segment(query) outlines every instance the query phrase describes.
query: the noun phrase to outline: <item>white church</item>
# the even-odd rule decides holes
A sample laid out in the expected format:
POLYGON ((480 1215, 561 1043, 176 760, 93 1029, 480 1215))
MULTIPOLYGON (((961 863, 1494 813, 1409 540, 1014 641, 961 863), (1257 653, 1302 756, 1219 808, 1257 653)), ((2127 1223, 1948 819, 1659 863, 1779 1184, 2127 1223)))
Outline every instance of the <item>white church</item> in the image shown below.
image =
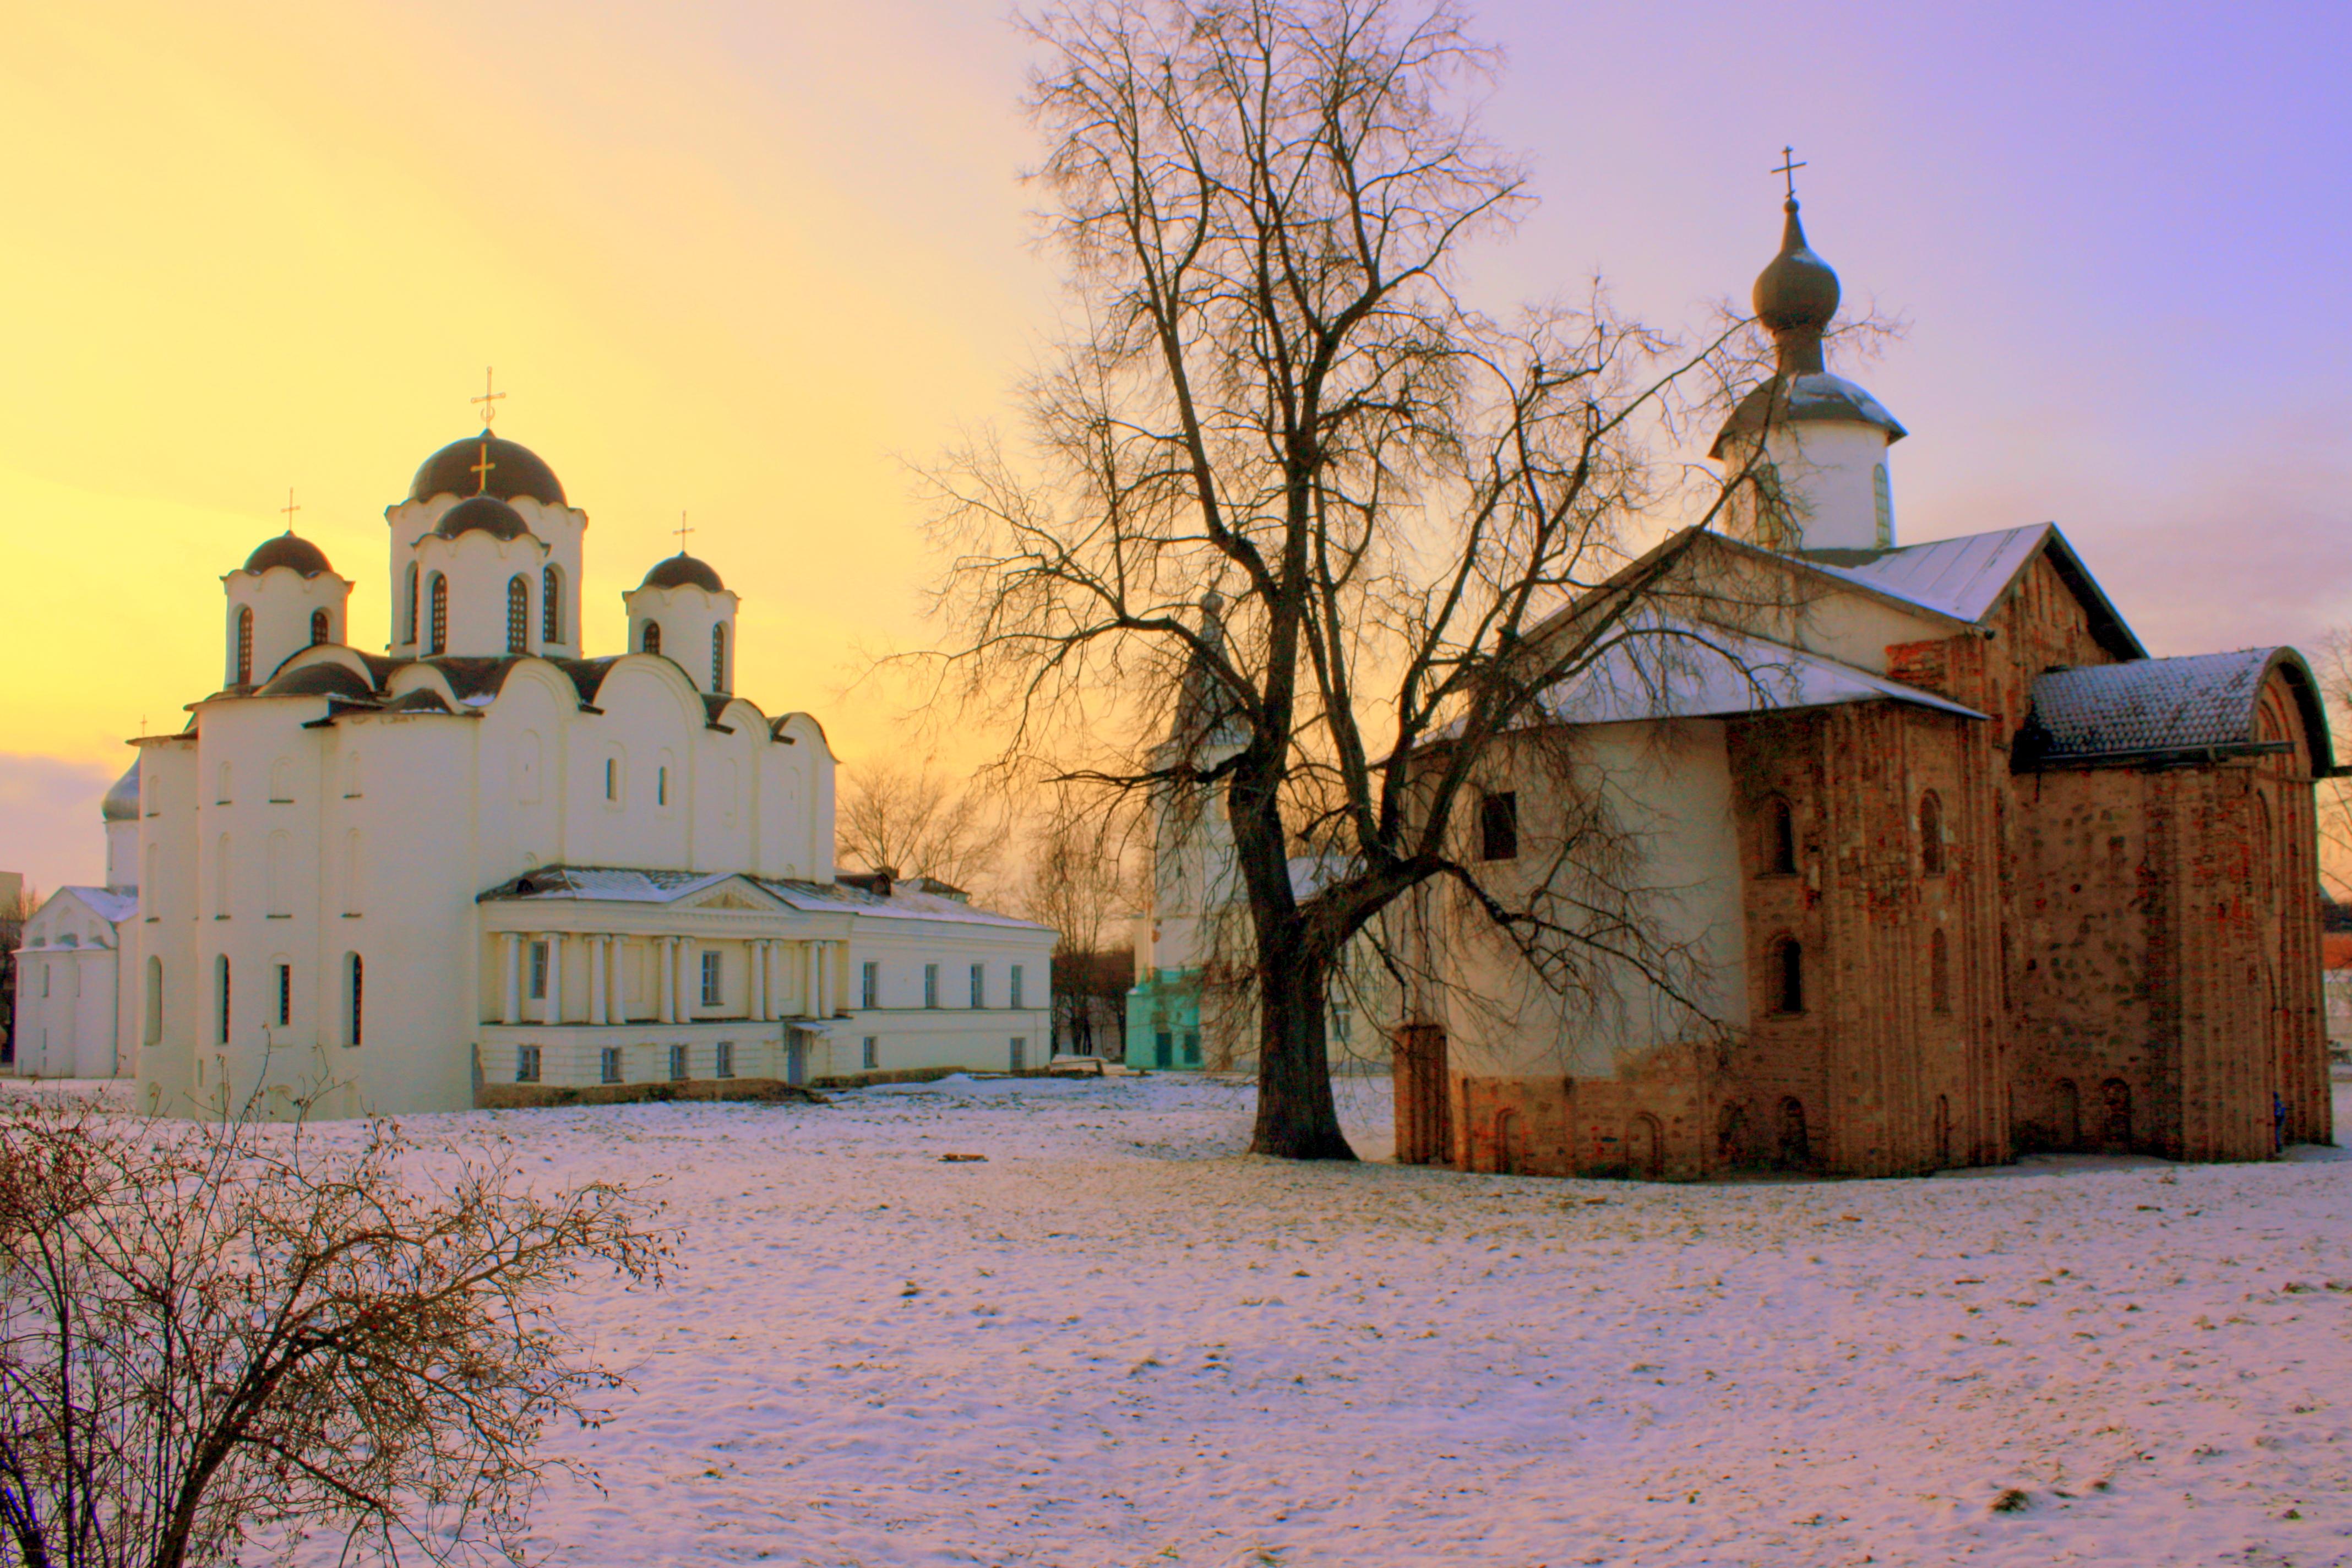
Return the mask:
POLYGON ((403 500, 387 509, 392 639, 385 654, 349 645, 347 581, 315 545, 288 531, 226 574, 224 679, 178 733, 141 738, 137 761, 104 800, 108 885, 59 889, 26 926, 18 981, 17 1074, 137 1078, 142 1107, 172 1114, 254 1104, 267 1116, 409 1112, 620 1096, 633 1084, 828 1079, 939 1066, 999 1070, 1043 1066, 1049 1050, 1051 930, 980 909, 933 884, 835 874, 835 761, 817 721, 797 710, 772 718, 734 690, 736 596, 709 564, 681 552, 655 565, 625 601, 628 651, 590 658, 580 638, 585 514, 538 455, 486 429, 428 458, 403 500))

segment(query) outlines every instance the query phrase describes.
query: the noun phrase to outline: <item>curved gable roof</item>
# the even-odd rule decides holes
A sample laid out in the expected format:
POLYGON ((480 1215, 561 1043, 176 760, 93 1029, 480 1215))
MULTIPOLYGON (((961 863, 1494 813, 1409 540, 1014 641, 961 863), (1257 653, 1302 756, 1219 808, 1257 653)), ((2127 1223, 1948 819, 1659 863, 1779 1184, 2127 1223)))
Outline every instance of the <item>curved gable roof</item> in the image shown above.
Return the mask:
POLYGON ((2032 686, 2030 714, 2017 739, 2014 763, 2021 771, 2205 760, 2277 749, 2263 741, 2258 729, 2261 695, 2273 671, 2280 671, 2294 697, 2311 745, 2315 775, 2334 773, 2331 742, 2315 680, 2299 654, 2287 647, 2074 668, 2043 674, 2032 686))

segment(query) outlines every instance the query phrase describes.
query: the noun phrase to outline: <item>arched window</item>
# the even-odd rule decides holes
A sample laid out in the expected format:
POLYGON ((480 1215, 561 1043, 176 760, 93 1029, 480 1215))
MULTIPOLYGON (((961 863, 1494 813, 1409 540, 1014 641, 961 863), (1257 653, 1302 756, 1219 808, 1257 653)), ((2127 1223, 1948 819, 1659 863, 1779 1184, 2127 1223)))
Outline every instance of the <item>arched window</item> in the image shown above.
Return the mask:
POLYGON ((542 642, 557 645, 564 640, 564 611, 562 574, 560 568, 550 564, 542 572, 542 642))
POLYGON ((711 637, 711 691, 721 694, 727 690, 725 658, 726 630, 724 625, 713 626, 711 637))
POLYGON ((231 1033, 231 967, 229 958, 225 953, 216 959, 216 974, 217 1042, 225 1046, 229 1043, 231 1033))
POLYGON ((251 685, 253 666, 254 618, 250 607, 239 607, 236 619, 235 684, 239 686, 251 685))
POLYGON ((323 609, 313 610, 310 620, 310 646, 325 644, 329 639, 330 619, 327 611, 323 609))
POLYGON ((1810 1137, 1805 1111, 1801 1102, 1794 1097, 1783 1097, 1779 1106, 1778 1152, 1780 1163, 1786 1166, 1800 1167, 1811 1163, 1810 1137))
POLYGON ((1783 937, 1774 945, 1770 975, 1775 990, 1773 1012, 1785 1015, 1801 1014, 1804 1009, 1803 976, 1801 946, 1793 937, 1783 937))
POLYGON ((1793 874, 1797 869, 1797 843, 1793 810, 1787 800, 1775 795, 1768 804, 1765 820, 1765 865, 1768 872, 1774 874, 1793 874))
POLYGON ((419 567, 412 562, 406 569, 403 640, 413 646, 417 641, 419 605, 419 567))
POLYGON ((1937 1015, 1948 1015, 1951 1011, 1948 940, 1946 931, 1938 928, 1931 933, 1929 944, 1929 984, 1931 1011, 1937 1015))
POLYGON ((1939 796, 1929 791, 1921 800, 1918 816, 1922 870, 1927 875, 1939 875, 1945 870, 1945 840, 1939 796))
POLYGON ((507 651, 513 656, 528 652, 529 623, 529 588, 525 579, 520 574, 510 578, 507 593, 507 651))
POLYGON ((641 642, 642 652, 657 656, 661 651, 661 632, 657 622, 648 620, 644 626, 641 642))
POLYGON ((2081 1096, 2078 1086, 2071 1079, 2061 1079, 2055 1084, 2054 1103, 2055 1123, 2053 1131, 2059 1149, 2071 1151, 2080 1148, 2083 1141, 2081 1096))
POLYGON ((355 952, 346 954, 346 1045, 355 1047, 362 1044, 363 1037, 364 986, 363 962, 360 955, 355 952))
POLYGON ((448 599, 446 578, 436 572, 431 578, 428 591, 429 637, 427 651, 430 656, 446 653, 447 637, 448 599))
POLYGON ((1874 466, 1874 481, 1876 543, 1881 549, 1892 546, 1894 531, 1891 488, 1887 466, 1881 462, 1874 466))
POLYGON ((1717 1127, 1717 1152, 1719 1163, 1727 1167, 1738 1165, 1748 1158, 1747 1114, 1744 1107, 1737 1102, 1727 1102, 1719 1110, 1717 1127))

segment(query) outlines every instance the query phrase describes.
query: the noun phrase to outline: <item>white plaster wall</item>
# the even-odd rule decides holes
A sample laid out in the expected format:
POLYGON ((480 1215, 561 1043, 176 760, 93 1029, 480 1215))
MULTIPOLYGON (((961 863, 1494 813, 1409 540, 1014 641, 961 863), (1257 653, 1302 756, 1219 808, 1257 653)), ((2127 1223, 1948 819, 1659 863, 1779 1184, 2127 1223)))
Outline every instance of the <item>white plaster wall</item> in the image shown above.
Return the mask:
POLYGON ((240 569, 225 575, 224 688, 237 681, 237 622, 240 609, 251 608, 254 617, 251 683, 265 684, 285 660, 312 644, 310 623, 314 611, 324 609, 328 616, 327 642, 343 642, 347 626, 347 601, 352 584, 330 572, 307 578, 291 567, 277 566, 257 575, 240 569))
POLYGON ((430 641, 430 583, 438 572, 449 584, 446 654, 463 657, 503 657, 508 651, 508 584, 518 575, 525 582, 528 605, 528 648, 539 647, 541 574, 548 555, 544 543, 529 535, 501 541, 485 530, 471 530, 450 541, 432 532, 418 541, 414 552, 421 572, 419 636, 430 641))
POLYGON ((67 890, 59 890, 26 923, 17 958, 16 1073, 29 1077, 111 1078, 129 1068, 118 1047, 119 938, 117 928, 67 890))
MULTIPOLYGON (((1456 1070, 1516 1077, 1613 1077, 1622 1055, 1705 1037, 1710 1023, 1734 1028, 1746 1023, 1744 921, 1737 825, 1723 724, 1713 721, 1591 726, 1580 737, 1590 777, 1604 788, 1617 826, 1638 840, 1643 857, 1633 878, 1649 889, 1648 916, 1660 941, 1690 948, 1685 978, 1709 1018, 1697 1018, 1662 994, 1629 963, 1603 965, 1598 1005, 1559 995, 1483 931, 1470 914, 1448 910, 1445 933, 1462 990, 1445 1000, 1452 1064, 1456 1070)), ((1557 842, 1559 820, 1536 775, 1504 752, 1485 785, 1517 790, 1522 856, 1507 868, 1488 862, 1479 868, 1500 886, 1538 868, 1547 841, 1557 842)))
POLYGON ((628 646, 630 652, 644 652, 646 624, 656 623, 660 626, 660 653, 682 668, 698 691, 732 691, 738 596, 730 591, 713 595, 690 583, 673 588, 642 587, 623 594, 628 619, 628 646), (721 626, 726 631, 722 683, 712 686, 712 630, 721 626))
MULTIPOLYGON (((1768 454, 1801 535, 1801 548, 1874 549, 1893 546, 1891 471, 1887 528, 1882 531, 1876 500, 1876 470, 1889 461, 1889 445, 1884 428, 1862 422, 1806 420, 1780 425, 1768 434, 1768 454)), ((1744 464, 1753 441, 1737 441, 1727 447, 1725 468, 1734 471, 1744 464)))

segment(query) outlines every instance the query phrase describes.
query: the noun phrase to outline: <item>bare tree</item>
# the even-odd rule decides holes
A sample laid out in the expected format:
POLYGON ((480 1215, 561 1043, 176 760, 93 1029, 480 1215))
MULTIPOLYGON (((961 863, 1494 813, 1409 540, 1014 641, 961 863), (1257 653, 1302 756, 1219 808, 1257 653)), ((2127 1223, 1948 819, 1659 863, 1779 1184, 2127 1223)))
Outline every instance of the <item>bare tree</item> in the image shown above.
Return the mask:
MULTIPOLYGON (((1479 134, 1471 105, 1496 63, 1447 0, 1064 0, 1024 24, 1044 54, 1027 100, 1047 148, 1038 180, 1082 325, 1024 389, 1025 448, 979 439, 936 468, 938 532, 954 554, 939 593, 955 692, 1013 728, 1005 763, 1167 799, 1211 795, 1230 825, 1260 1051, 1255 1151, 1297 1158, 1350 1158, 1330 1097, 1324 1011, 1336 961, 1351 939, 1408 891, 1439 881, 1563 986, 1601 964, 1631 964, 1671 986, 1675 959, 1642 919, 1628 856, 1596 805, 1560 841, 1566 874, 1538 898, 1492 883, 1465 836, 1465 802, 1503 740, 1544 719, 1543 694, 1597 663, 1663 639, 1654 605, 1694 535, 1642 552, 1642 516, 1663 508, 1704 523, 1725 503, 1719 483, 1653 454, 1703 395, 1726 339, 1685 353, 1612 312, 1603 294, 1498 323, 1461 293, 1465 251, 1509 225, 1529 202, 1523 169, 1479 134), (1191 693, 1200 721, 1146 752, 1191 693), (1194 609, 1204 588, 1223 594, 1222 614, 1194 609), (1289 863, 1305 850, 1318 865, 1302 884, 1289 863)), ((1562 748, 1559 791, 1590 795, 1562 748)))
MULTIPOLYGON (((2352 901, 2352 788, 2339 779, 2319 781, 2315 796, 2316 822, 2322 889, 2339 903, 2352 901)), ((2352 630, 2339 628, 2322 638, 2314 663, 2322 694, 2340 733, 2352 732, 2352 630)))
POLYGON ((1135 979, 1134 944, 1118 922, 1135 912, 1140 899, 1134 868, 1139 822, 1131 803, 1066 784, 1053 790, 1033 826, 1020 906, 1028 918, 1053 928, 1059 937, 1052 964, 1056 1039, 1068 1040, 1076 1055, 1101 1056, 1099 1032, 1118 1030, 1125 994, 1135 979))
POLYGON ((968 891, 982 892, 1002 862, 1004 836, 1003 815, 984 792, 970 784, 957 785, 929 761, 911 768, 879 762, 848 768, 836 818, 836 853, 841 859, 897 875, 931 877, 968 891))
POLYGON ((329 1143, 310 1129, 120 1120, 83 1103, 15 1103, 0 1120, 0 1517, 22 1563, 64 1568, 174 1568, 291 1544, 322 1531, 382 1561, 512 1557, 525 1509, 552 1465, 535 1447, 549 1421, 596 1419, 588 1401, 620 1380, 581 1358, 555 1313, 559 1295, 588 1266, 606 1266, 635 1285, 658 1286, 668 1243, 645 1227, 649 1205, 626 1186, 599 1182, 543 1195, 526 1187, 509 1154, 424 1146, 379 1123, 329 1143))

